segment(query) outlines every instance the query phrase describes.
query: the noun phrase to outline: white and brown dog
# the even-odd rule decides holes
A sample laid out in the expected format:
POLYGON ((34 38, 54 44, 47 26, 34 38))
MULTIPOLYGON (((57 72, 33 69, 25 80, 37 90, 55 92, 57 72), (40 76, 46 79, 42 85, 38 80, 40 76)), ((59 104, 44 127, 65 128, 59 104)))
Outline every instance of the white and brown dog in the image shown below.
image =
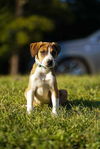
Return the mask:
POLYGON ((67 97, 67 91, 65 90, 58 90, 57 85, 57 83, 54 71, 55 62, 55 58, 56 58, 60 51, 60 47, 57 43, 51 42, 34 42, 36 43, 31 43, 30 48, 31 54, 33 58, 35 55, 35 64, 34 64, 30 74, 28 87, 25 92, 25 96, 27 100, 27 112, 29 113, 33 110, 34 106, 46 104, 46 103, 48 104, 52 103, 52 113, 56 115, 59 108, 59 104, 63 105, 64 104, 65 104, 67 97))

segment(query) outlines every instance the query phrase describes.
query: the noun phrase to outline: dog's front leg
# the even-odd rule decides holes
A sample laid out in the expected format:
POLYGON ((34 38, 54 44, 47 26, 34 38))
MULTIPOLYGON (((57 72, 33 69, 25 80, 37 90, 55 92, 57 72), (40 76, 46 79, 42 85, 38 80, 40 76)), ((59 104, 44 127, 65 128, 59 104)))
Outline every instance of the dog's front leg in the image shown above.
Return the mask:
POLYGON ((56 115, 58 114, 59 104, 59 99, 58 90, 53 90, 51 93, 52 98, 51 96, 52 102, 52 113, 56 115))
POLYGON ((33 100, 34 94, 34 90, 30 89, 31 90, 28 90, 26 94, 27 104, 27 111, 29 115, 33 109, 33 100))

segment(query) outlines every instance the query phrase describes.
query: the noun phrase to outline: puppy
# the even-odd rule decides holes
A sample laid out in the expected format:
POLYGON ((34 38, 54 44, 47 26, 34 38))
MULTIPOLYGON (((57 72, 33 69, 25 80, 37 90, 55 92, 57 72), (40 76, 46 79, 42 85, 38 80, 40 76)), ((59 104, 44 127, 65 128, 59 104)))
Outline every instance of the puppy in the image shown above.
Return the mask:
POLYGON ((30 113, 34 108, 35 106, 39 105, 48 104, 52 103, 52 113, 56 115, 57 115, 59 107, 59 104, 63 105, 66 103, 67 95, 67 91, 65 90, 58 90, 56 78, 54 70, 55 63, 55 59, 60 52, 60 47, 57 43, 53 42, 34 42, 36 43, 31 43, 30 48, 31 56, 34 57, 35 57, 35 62, 32 69, 30 74, 28 87, 25 92, 25 96, 27 101, 27 111, 30 115, 30 113))

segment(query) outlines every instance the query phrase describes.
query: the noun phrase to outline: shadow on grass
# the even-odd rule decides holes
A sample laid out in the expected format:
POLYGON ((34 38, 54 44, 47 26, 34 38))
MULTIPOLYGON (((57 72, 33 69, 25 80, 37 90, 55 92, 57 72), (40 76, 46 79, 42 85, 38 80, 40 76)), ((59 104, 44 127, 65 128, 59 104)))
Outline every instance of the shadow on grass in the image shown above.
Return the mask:
POLYGON ((84 100, 79 100, 75 99, 77 100, 70 101, 69 100, 66 108, 71 109, 72 106, 76 106, 87 107, 91 109, 96 108, 100 109, 100 101, 96 101, 84 100))

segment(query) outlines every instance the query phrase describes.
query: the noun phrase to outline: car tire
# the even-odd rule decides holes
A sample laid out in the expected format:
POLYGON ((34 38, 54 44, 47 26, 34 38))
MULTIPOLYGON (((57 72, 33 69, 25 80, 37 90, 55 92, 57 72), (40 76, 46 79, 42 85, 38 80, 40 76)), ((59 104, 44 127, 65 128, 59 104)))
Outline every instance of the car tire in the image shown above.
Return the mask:
POLYGON ((90 73, 89 68, 85 61, 81 59, 77 58, 66 58, 64 59, 58 63, 58 65, 56 67, 56 73, 58 74, 62 74, 77 75, 82 75, 89 74, 90 73))

